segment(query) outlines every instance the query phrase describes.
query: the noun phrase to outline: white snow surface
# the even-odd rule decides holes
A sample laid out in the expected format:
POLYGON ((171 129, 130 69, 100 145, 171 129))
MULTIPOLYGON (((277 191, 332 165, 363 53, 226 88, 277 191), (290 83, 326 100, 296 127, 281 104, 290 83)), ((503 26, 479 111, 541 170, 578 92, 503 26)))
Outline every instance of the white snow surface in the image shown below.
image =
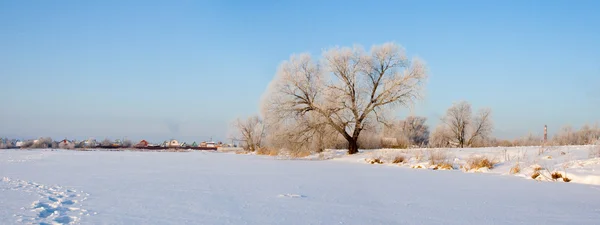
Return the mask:
MULTIPOLYGON (((597 224, 600 219, 600 186, 574 183, 554 182, 539 182, 493 171, 505 169, 503 164, 485 173, 466 173, 460 170, 438 171, 427 169, 411 169, 409 163, 400 166, 372 165, 363 162, 371 154, 398 154, 393 150, 365 151, 358 155, 346 156, 340 151, 331 150, 320 157, 334 160, 279 160, 273 157, 213 152, 137 152, 22 150, 1 150, 0 158, 0 224, 361 224, 597 224)), ((570 165, 574 174, 594 176, 598 162, 580 157, 568 162, 581 162, 570 165)), ((456 163, 465 160, 459 150, 451 150, 457 152, 456 163)), ((560 159, 554 159, 549 165, 561 164, 560 159)), ((580 151, 572 147, 572 152, 580 151)))

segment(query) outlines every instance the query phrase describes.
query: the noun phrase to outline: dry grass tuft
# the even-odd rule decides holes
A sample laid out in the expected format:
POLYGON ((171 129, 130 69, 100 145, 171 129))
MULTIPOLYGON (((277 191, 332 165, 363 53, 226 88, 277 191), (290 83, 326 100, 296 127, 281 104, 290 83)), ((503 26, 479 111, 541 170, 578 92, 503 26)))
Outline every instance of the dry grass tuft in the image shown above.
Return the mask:
POLYGON ((397 164, 403 163, 406 162, 406 157, 402 155, 400 155, 396 156, 393 160, 392 163, 397 164))
POLYGON ((538 171, 534 171, 534 172, 531 176, 532 179, 536 179, 542 174, 538 171))
POLYGON ((450 170, 454 169, 452 164, 448 158, 449 158, 445 151, 441 150, 433 150, 429 152, 429 162, 431 166, 434 166, 432 170, 440 170, 444 169, 446 170, 450 170))
POLYGON ((436 166, 432 169, 435 170, 452 170, 454 169, 452 164, 446 163, 442 163, 435 165, 436 166))
POLYGON ((567 177, 563 177, 563 181, 566 182, 570 182, 571 180, 571 179, 567 177))
POLYGON ((475 170, 483 168, 492 169, 494 166, 495 162, 492 160, 484 156, 479 156, 475 157, 470 157, 467 161, 467 165, 466 167, 470 170, 475 169, 475 170))
POLYGON ((516 165, 511 168, 510 173, 511 174, 517 174, 521 172, 521 169, 519 164, 517 163, 516 165))
POLYGON ((562 174, 558 172, 554 172, 551 174, 551 178, 556 181, 558 179, 559 179, 563 178, 562 174))
POLYGON ((277 156, 279 153, 280 152, 276 149, 275 148, 261 147, 256 152, 256 154, 260 155, 277 156))
POLYGON ((293 151, 289 153, 289 156, 293 158, 303 158, 311 155, 311 152, 307 151, 293 151))
POLYGON ((381 158, 370 158, 372 159, 367 159, 367 162, 371 164, 383 164, 383 160, 382 162, 381 158))
POLYGON ((414 165, 412 166, 411 167, 411 168, 416 169, 423 169, 427 168, 421 165, 414 165))

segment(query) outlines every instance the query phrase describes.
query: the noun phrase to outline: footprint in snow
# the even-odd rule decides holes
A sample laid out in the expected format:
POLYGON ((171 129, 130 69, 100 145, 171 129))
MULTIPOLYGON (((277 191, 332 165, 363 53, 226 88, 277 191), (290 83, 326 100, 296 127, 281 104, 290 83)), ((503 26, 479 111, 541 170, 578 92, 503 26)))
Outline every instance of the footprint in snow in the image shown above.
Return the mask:
MULTIPOLYGON (((40 197, 37 201, 33 202, 30 207, 21 208, 26 211, 22 214, 13 214, 17 218, 17 222, 31 224, 78 224, 82 216, 89 216, 90 212, 82 207, 82 202, 86 200, 89 194, 71 189, 66 189, 61 186, 52 186, 39 184, 16 179, 5 178, 1 180, 10 186, 12 190, 37 193, 40 197)), ((91 213, 95 215, 97 213, 91 213)))
POLYGON ((279 194, 278 197, 283 198, 305 198, 306 196, 298 194, 279 194))

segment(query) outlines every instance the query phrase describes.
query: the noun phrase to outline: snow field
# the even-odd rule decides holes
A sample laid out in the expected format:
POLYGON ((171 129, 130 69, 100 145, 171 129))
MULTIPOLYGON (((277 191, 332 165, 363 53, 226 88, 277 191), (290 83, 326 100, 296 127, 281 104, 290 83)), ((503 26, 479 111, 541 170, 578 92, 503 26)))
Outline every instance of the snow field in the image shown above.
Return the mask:
MULTIPOLYGON (((537 182, 493 172, 504 165, 500 165, 486 173, 465 173, 459 170, 435 171, 428 169, 411 169, 408 163, 399 166, 369 165, 363 160, 376 153, 387 155, 389 150, 374 151, 348 156, 338 151, 325 152, 321 158, 327 158, 326 154, 331 154, 333 160, 276 160, 272 157, 213 152, 88 152, 40 150, 26 151, 0 151, 0 196, 0 224, 445 224, 596 224, 600 219, 600 188, 596 186, 559 182, 537 182)), ((471 155, 460 151, 453 156, 462 160, 461 154, 471 155)))

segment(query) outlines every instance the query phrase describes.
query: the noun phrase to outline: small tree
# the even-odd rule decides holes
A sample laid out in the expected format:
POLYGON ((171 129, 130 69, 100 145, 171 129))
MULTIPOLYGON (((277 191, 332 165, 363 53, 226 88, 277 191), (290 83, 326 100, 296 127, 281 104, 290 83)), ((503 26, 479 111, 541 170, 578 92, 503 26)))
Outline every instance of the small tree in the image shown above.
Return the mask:
POLYGON ((427 119, 424 117, 408 116, 405 120, 401 122, 402 128, 401 132, 403 136, 404 136, 409 140, 411 145, 425 146, 429 143, 429 134, 430 136, 429 127, 425 123, 427 119))
POLYGON ((112 141, 110 139, 106 138, 101 142, 101 146, 110 146, 112 145, 112 141))
POLYGON ((465 146, 470 146, 478 139, 485 139, 491 134, 493 127, 491 116, 491 109, 481 109, 474 118, 472 114, 471 104, 465 101, 464 101, 453 104, 447 111, 445 116, 442 120, 449 132, 450 139, 454 141, 462 148, 465 146))
POLYGON ((253 116, 243 120, 238 118, 234 124, 238 131, 242 137, 242 141, 244 142, 243 146, 245 150, 254 152, 259 149, 262 145, 265 134, 265 127, 262 120, 257 116, 253 116))

